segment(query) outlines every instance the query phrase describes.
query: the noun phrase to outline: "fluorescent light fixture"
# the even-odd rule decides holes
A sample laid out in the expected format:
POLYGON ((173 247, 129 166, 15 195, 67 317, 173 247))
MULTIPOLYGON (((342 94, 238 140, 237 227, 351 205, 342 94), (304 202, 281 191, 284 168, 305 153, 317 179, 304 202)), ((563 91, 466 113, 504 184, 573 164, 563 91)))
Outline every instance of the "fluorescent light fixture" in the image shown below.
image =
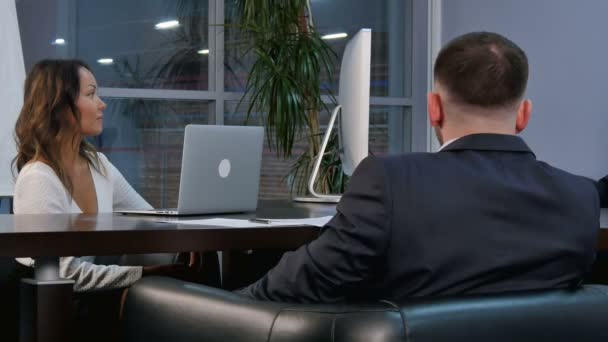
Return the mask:
POLYGON ((111 58, 102 58, 97 60, 98 63, 104 65, 108 65, 113 64, 113 59, 111 58))
POLYGON ((205 55, 209 54, 209 49, 201 49, 203 50, 199 50, 198 53, 198 54, 205 55))
POLYGON ((179 26, 179 21, 175 20, 170 20, 172 21, 168 21, 157 23, 155 26, 155 28, 161 30, 174 28, 179 26))
POLYGON ((322 39, 327 40, 336 39, 340 39, 345 38, 349 35, 346 33, 332 33, 334 34, 330 34, 324 35, 320 38, 322 39))
POLYGON ((52 43, 54 45, 65 45, 65 39, 61 38, 59 38, 55 39, 52 43))

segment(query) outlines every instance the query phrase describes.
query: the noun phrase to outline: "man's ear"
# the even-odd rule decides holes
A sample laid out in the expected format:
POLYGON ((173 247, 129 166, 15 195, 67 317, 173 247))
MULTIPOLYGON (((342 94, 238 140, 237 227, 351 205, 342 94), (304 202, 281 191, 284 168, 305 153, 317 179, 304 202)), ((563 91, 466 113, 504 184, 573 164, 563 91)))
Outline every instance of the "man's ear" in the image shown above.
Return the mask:
POLYGON ((516 133, 520 133, 527 127, 531 114, 532 108, 532 104, 530 100, 526 99, 520 105, 517 113, 516 122, 516 133))
POLYGON ((427 96, 427 103, 429 119, 430 123, 432 127, 442 127, 443 123, 444 117, 443 109, 440 94, 433 92, 429 92, 427 96))

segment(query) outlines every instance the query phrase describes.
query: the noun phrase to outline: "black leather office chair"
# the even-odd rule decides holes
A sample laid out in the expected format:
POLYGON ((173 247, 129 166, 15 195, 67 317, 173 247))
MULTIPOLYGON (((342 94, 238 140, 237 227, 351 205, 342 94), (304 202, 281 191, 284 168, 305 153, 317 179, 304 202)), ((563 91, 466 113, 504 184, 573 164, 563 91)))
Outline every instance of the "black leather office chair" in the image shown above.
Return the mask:
POLYGON ((451 298, 415 299, 400 304, 387 301, 357 305, 305 305, 252 301, 230 292, 166 278, 148 278, 140 281, 130 289, 125 308, 123 325, 125 341, 269 341, 273 342, 292 341, 409 341, 413 342, 472 341, 535 341, 608 341, 608 286, 588 285, 575 290, 556 290, 451 298))

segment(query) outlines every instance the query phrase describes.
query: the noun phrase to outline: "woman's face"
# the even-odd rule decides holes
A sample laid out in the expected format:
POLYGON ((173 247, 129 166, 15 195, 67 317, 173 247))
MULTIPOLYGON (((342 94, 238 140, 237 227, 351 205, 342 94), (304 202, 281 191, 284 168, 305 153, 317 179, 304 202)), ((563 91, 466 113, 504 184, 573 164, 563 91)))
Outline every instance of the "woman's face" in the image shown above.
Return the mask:
POLYGON ((76 106, 80 112, 81 116, 81 134, 84 136, 95 136, 101 134, 103 127, 103 111, 106 107, 106 105, 99 97, 97 93, 97 86, 96 79, 90 71, 82 67, 79 69, 80 91, 76 102, 76 106))

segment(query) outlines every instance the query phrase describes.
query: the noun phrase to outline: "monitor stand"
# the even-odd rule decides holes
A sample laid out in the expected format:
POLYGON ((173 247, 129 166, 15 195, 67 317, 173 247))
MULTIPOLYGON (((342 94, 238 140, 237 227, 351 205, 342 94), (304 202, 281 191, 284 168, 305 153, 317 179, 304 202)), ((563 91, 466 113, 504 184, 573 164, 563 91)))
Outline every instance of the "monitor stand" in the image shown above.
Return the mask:
POLYGON ((315 182, 319 171, 320 165, 330 137, 337 116, 340 111, 342 106, 338 105, 333 110, 323 141, 322 146, 317 156, 314 168, 309 180, 308 189, 311 196, 301 197, 294 197, 292 201, 301 202, 324 203, 337 203, 340 201, 341 195, 318 194, 314 189, 315 182))

